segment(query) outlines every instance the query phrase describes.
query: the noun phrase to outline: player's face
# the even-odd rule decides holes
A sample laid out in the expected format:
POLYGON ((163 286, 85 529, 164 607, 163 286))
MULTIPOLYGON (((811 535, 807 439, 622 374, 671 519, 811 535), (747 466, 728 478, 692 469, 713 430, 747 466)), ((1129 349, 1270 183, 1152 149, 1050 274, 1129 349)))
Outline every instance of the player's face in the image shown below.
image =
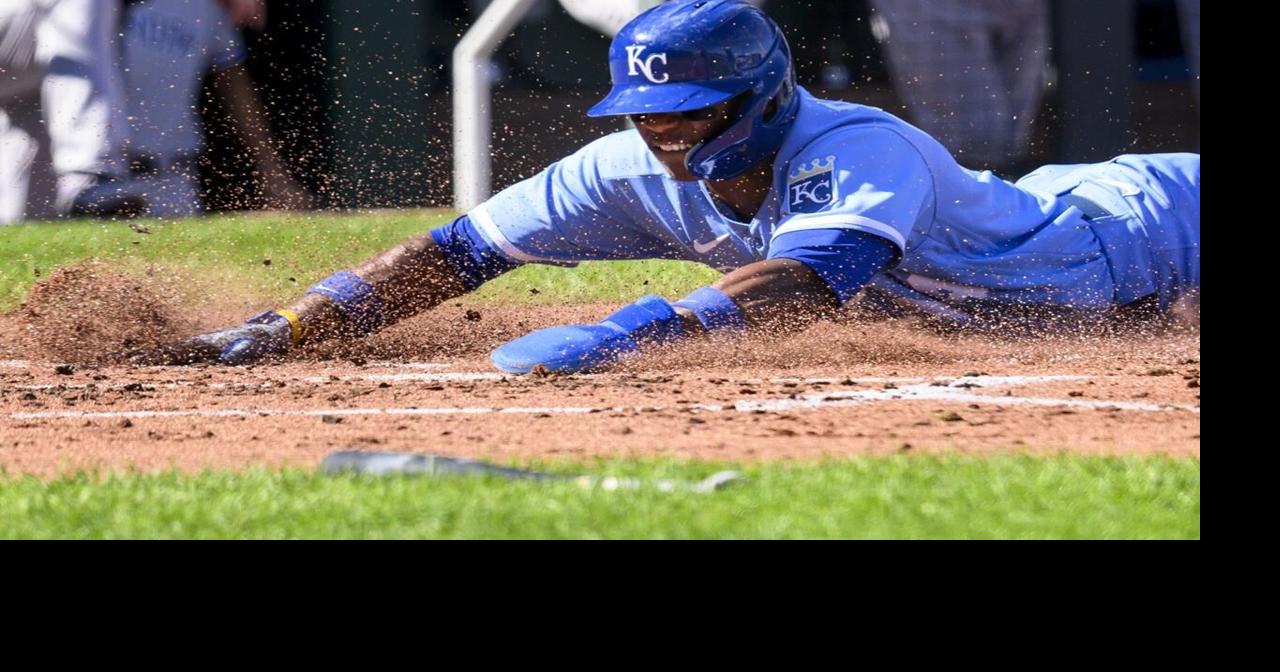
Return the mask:
POLYGON ((651 151, 677 180, 692 181, 699 179, 689 171, 685 158, 692 148, 717 135, 731 124, 741 96, 710 107, 678 113, 665 113, 630 115, 631 119, 651 151))

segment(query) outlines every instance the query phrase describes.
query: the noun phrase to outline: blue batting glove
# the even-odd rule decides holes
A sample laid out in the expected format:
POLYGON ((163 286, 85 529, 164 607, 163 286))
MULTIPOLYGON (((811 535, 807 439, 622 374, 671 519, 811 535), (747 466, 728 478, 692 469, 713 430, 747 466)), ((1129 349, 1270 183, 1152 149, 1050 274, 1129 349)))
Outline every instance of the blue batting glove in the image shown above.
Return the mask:
POLYGON ((156 350, 133 353, 129 359, 136 364, 191 364, 205 362, 239 365, 252 363, 269 356, 281 354, 297 341, 300 334, 300 326, 296 316, 287 311, 272 311, 251 318, 240 326, 199 335, 177 344, 156 350))
POLYGON ((291 326, 288 319, 276 312, 267 312, 249 319, 245 324, 234 328, 197 336, 194 340, 207 345, 218 352, 216 361, 230 365, 239 365, 251 363, 266 357, 283 353, 289 348, 293 339, 291 326))
POLYGON ((613 314, 598 324, 550 327, 536 331, 502 345, 491 353, 492 364, 504 372, 518 374, 528 373, 538 367, 552 373, 572 373, 601 368, 613 363, 623 356, 636 350, 641 342, 662 342, 674 340, 682 336, 680 320, 671 304, 658 295, 647 295, 613 314))

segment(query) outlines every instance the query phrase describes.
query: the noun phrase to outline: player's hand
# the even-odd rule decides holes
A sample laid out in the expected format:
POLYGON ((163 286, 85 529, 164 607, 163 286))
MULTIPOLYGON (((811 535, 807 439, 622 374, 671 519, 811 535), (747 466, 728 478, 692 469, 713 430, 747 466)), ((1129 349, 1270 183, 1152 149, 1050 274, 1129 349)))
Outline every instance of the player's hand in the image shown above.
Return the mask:
POLYGON ((498 369, 507 373, 524 374, 538 369, 550 373, 571 373, 601 368, 612 363, 622 356, 637 349, 638 345, 625 331, 604 325, 571 325, 541 329, 507 343, 493 351, 490 359, 498 369))
POLYGON ((599 324, 562 326, 541 329, 502 345, 491 353, 492 363, 503 372, 523 374, 537 370, 552 373, 573 373, 604 368, 638 349, 642 342, 673 340, 681 335, 680 319, 667 301, 655 295, 649 295, 611 315, 599 324))
POLYGON ((250 28, 260 32, 265 26, 267 17, 265 0, 220 0, 221 4, 227 9, 236 28, 250 28))
POLYGON ((131 363, 139 365, 186 365, 200 363, 218 363, 230 365, 240 365, 252 363, 268 357, 285 353, 295 340, 294 329, 289 319, 276 312, 268 312, 257 316, 236 327, 198 335, 176 344, 160 348, 130 353, 129 358, 131 363))

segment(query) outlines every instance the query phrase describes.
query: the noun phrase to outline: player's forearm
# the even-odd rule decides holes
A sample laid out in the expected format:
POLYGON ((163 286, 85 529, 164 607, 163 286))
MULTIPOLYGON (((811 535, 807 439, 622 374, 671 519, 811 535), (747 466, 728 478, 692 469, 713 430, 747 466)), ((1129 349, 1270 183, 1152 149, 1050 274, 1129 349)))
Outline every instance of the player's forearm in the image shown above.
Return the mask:
POLYGON ((302 331, 302 341, 311 343, 339 336, 362 335, 385 327, 465 293, 466 289, 428 233, 417 236, 380 254, 349 270, 331 277, 341 281, 322 281, 300 300, 288 308, 298 317, 302 331), (371 298, 353 297, 350 289, 342 289, 363 281, 371 293, 371 298))
POLYGON ((727 295, 740 309, 748 327, 754 329, 798 328, 808 324, 814 320, 832 314, 842 304, 825 281, 804 263, 789 259, 773 259, 747 265, 728 274, 711 286, 727 295))
POLYGON ((258 170, 269 177, 279 177, 288 175, 273 143, 265 110, 253 88, 252 80, 243 65, 232 67, 216 74, 213 85, 228 108, 234 126, 243 143, 254 155, 254 162, 258 170))
POLYGON ((789 246, 779 249, 776 257, 742 267, 710 286, 700 288, 673 303, 658 295, 646 295, 595 324, 544 328, 502 345, 490 357, 497 368, 511 373, 588 371, 601 368, 646 345, 674 342, 708 334, 734 334, 753 329, 785 333, 795 331, 816 319, 831 314, 876 274, 890 268, 898 256, 898 249, 882 238, 857 232, 838 231, 825 233, 822 238, 791 240, 789 246))
POLYGON ((466 289, 429 232, 409 239, 356 267, 352 270, 372 285, 381 298, 389 320, 396 321, 409 317, 449 299, 466 293, 466 289))
POLYGON ((661 296, 648 295, 620 309, 595 325, 570 325, 539 330, 503 345, 492 353, 491 358, 497 368, 510 373, 590 371, 608 365, 625 355, 650 344, 668 343, 709 333, 736 333, 751 328, 775 328, 794 329, 837 307, 839 301, 823 280, 800 261, 780 259, 756 263, 728 275, 715 285, 698 289, 673 304, 661 296))
POLYGON ((699 335, 708 332, 707 322, 726 324, 738 322, 746 329, 772 331, 797 329, 832 313, 840 307, 840 301, 824 280, 802 262, 789 259, 774 259, 750 264, 728 274, 709 287, 721 295, 703 289, 676 303, 675 307, 686 335, 699 335), (720 303, 718 313, 729 314, 724 320, 709 316, 705 304, 708 300, 720 303))
POLYGON ((339 271, 313 285, 301 299, 290 306, 256 315, 238 326, 200 334, 175 343, 128 353, 128 360, 136 364, 189 364, 199 362, 217 362, 234 365, 247 364, 284 354, 302 344, 319 342, 337 337, 347 338, 364 336, 473 289, 518 265, 504 258, 486 244, 465 215, 443 227, 408 240, 349 270, 339 271))
POLYGON ((696 333, 698 324, 711 325, 711 331, 720 328, 747 328, 777 331, 795 330, 833 312, 850 299, 877 274, 891 268, 900 256, 897 247, 884 238, 855 230, 817 230, 789 234, 773 258, 745 266, 727 275, 709 288, 704 288, 675 304, 689 332, 696 333), (689 312, 702 313, 697 320, 690 320, 689 312))

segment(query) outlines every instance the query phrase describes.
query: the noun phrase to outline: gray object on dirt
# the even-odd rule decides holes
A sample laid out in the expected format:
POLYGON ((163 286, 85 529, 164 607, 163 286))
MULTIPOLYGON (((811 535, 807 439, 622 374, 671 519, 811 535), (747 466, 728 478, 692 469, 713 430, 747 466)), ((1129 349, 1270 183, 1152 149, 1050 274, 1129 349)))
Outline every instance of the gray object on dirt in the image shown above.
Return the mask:
POLYGON ((567 474, 543 472, 505 467, 481 461, 408 453, 387 453, 356 451, 338 451, 327 456, 321 466, 322 472, 330 474, 352 473, 374 475, 493 476, 515 480, 552 481, 569 481, 587 489, 599 488, 606 491, 621 490, 636 490, 650 488, 665 492, 676 491, 709 492, 718 490, 731 483, 746 480, 736 471, 720 471, 698 482, 669 480, 645 481, 640 479, 567 474))

